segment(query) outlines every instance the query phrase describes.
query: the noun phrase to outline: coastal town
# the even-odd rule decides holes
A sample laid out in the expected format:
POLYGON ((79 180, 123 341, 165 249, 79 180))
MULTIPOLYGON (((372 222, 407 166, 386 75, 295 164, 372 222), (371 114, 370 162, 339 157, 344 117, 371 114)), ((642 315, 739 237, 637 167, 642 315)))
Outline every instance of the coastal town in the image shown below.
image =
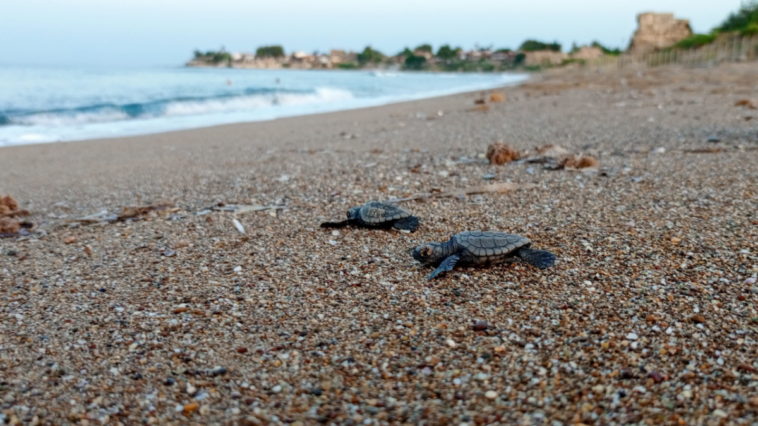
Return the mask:
POLYGON ((413 49, 407 48, 395 55, 386 55, 370 46, 359 52, 332 49, 328 53, 297 51, 286 54, 282 46, 264 46, 257 49, 255 53, 227 52, 224 48, 207 52, 195 51, 193 59, 186 64, 190 67, 221 67, 263 69, 359 69, 466 71, 484 72, 489 71, 502 71, 520 68, 536 70, 545 67, 552 67, 622 55, 639 55, 670 48, 694 36, 688 20, 678 19, 671 13, 643 13, 638 16, 638 26, 626 50, 608 48, 597 42, 582 46, 575 45, 566 53, 562 46, 555 42, 550 43, 527 39, 517 49, 480 47, 468 50, 444 44, 435 50, 428 44, 420 45, 413 49))

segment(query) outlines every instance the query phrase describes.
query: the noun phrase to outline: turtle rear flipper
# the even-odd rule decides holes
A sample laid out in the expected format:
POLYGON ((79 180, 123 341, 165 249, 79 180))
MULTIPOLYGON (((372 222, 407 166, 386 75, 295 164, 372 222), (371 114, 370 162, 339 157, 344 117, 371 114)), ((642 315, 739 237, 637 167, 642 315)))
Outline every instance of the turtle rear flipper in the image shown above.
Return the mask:
POLYGON ((346 221, 336 222, 325 222, 320 225, 321 228, 339 228, 348 226, 350 222, 349 220, 344 220, 346 221))
POLYGON ((402 219, 400 219, 394 222, 393 225, 394 228, 400 230, 407 230, 411 232, 416 231, 419 227, 419 221, 418 217, 414 216, 409 216, 402 219))
POLYGON ((545 269, 554 265, 556 258, 554 254, 544 250, 538 250, 526 248, 522 248, 515 254, 527 263, 532 265, 540 269, 545 269))

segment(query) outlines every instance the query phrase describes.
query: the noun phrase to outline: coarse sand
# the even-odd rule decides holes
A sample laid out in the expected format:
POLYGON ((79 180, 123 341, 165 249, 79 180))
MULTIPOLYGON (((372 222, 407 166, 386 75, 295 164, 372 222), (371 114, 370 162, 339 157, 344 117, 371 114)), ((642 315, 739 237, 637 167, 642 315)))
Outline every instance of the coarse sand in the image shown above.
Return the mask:
POLYGON ((758 99, 758 67, 754 63, 695 69, 665 68, 638 71, 543 73, 521 86, 498 89, 504 100, 473 111, 475 99, 491 99, 493 90, 357 110, 127 138, 0 148, 0 194, 13 196, 35 225, 30 236, 0 240, 0 423, 47 424, 367 425, 380 424, 753 424, 758 418, 758 124, 758 111, 736 104, 743 99, 758 99), (523 235, 558 257, 555 267, 542 271, 520 262, 487 268, 458 268, 430 283, 425 279, 432 270, 415 263, 408 250, 426 241, 443 241, 463 230, 499 230, 523 235), (517 191, 403 202, 402 207, 421 218, 421 228, 414 233, 354 228, 320 230, 320 222, 344 219, 348 208, 372 199, 384 200, 506 182, 535 185, 517 191), (595 157, 599 165, 585 170, 553 170, 538 162, 516 161, 497 167, 483 157, 495 140, 536 155, 538 147, 553 144, 572 154, 595 157), (126 209, 135 216, 110 223, 75 223, 70 220, 97 213, 118 214, 126 209), (277 206, 268 210, 223 211, 229 205, 277 206), (173 201, 172 209, 133 209, 173 201))

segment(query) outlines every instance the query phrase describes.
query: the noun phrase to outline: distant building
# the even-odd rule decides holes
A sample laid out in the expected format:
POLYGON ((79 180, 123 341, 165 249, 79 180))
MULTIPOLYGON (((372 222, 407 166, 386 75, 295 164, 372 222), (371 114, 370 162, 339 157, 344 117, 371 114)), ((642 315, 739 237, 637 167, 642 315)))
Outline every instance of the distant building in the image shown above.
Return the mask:
POLYGON ((478 61, 482 59, 488 59, 491 57, 492 53, 490 50, 482 49, 480 50, 474 50, 467 52, 463 55, 461 59, 469 61, 474 62, 478 61))
POLYGON ((297 52, 293 52, 291 56, 293 60, 294 59, 300 61, 302 61, 309 57, 310 56, 308 53, 301 51, 295 51, 297 52))
POLYGON ((424 57, 427 61, 433 58, 433 54, 430 52, 422 50, 417 50, 412 53, 416 56, 424 57))
POLYGON ((512 52, 498 52, 492 53, 491 57, 490 55, 490 60, 499 62, 510 61, 514 60, 518 53, 516 52, 510 51, 512 52))
POLYGON ((346 62, 347 53, 343 50, 339 50, 331 49, 329 57, 330 57, 330 61, 334 64, 338 64, 346 62))

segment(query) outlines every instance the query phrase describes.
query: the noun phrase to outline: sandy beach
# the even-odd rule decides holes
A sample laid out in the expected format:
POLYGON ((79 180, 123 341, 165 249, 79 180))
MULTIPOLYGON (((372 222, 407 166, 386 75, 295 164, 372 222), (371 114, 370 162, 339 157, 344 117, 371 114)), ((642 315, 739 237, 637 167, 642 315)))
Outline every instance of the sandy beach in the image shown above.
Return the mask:
POLYGON ((753 424, 758 417, 758 168, 758 110, 734 104, 743 99, 758 101, 758 66, 742 64, 698 69, 664 68, 640 71, 543 73, 521 86, 348 111, 126 138, 0 148, 0 195, 13 195, 36 227, 30 237, 0 239, 0 419, 13 424, 215 424, 219 425, 394 424, 753 424), (427 241, 443 241, 464 230, 499 230, 523 235, 559 257, 555 267, 543 271, 519 262, 490 268, 458 268, 431 283, 407 250, 427 241), (417 233, 349 228, 338 231, 319 229, 321 221, 343 219, 348 208, 369 200, 459 190, 508 181, 526 186, 504 194, 481 194, 401 203, 423 221, 417 233), (488 164, 483 158, 488 145, 499 139, 527 154, 548 143, 598 159, 598 170, 549 170, 539 163, 488 164), (106 210, 118 214, 126 207, 149 206, 167 199, 176 207, 113 223, 72 224, 70 220, 106 210), (493 92, 505 94, 505 102, 489 104, 488 111, 473 111, 475 99, 488 99, 493 92), (233 214, 218 205, 272 206, 276 209, 233 214))

